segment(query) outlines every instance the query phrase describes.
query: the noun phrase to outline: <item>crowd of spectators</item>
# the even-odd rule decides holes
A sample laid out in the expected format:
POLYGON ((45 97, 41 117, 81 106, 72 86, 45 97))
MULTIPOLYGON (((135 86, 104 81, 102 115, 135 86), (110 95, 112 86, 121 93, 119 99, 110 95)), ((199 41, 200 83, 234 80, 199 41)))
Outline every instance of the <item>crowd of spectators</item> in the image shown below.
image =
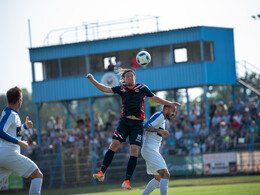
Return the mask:
MULTIPOLYGON (((252 143, 256 141, 256 137, 259 136, 260 120, 260 101, 256 96, 252 101, 248 97, 245 102, 238 98, 236 103, 230 102, 228 106, 221 101, 217 102, 211 101, 209 107, 209 124, 207 125, 205 117, 206 115, 206 109, 204 103, 197 104, 193 103, 190 114, 186 115, 183 110, 179 110, 177 116, 172 120, 166 122, 166 129, 170 131, 169 137, 164 137, 161 146, 161 152, 164 156, 173 154, 178 155, 196 154, 236 150, 239 143, 252 143)), ((38 146, 37 141, 38 138, 36 129, 28 130, 23 134, 23 139, 28 141, 29 145, 28 149, 23 153, 33 159, 40 153, 42 154, 55 153, 59 151, 63 147, 63 153, 65 157, 70 158, 76 155, 75 150, 78 155, 86 155, 90 153, 90 145, 94 146, 96 158, 102 158, 112 140, 113 133, 120 117, 115 113, 110 110, 107 114, 107 121, 104 123, 101 116, 96 113, 94 119, 95 137, 91 137, 91 125, 90 116, 87 114, 82 118, 78 116, 75 126, 71 129, 65 129, 62 118, 58 116, 55 118, 51 116, 46 126, 47 132, 41 135, 41 147, 38 146)), ((120 146, 120 150, 125 152, 128 148, 127 143, 120 146)))

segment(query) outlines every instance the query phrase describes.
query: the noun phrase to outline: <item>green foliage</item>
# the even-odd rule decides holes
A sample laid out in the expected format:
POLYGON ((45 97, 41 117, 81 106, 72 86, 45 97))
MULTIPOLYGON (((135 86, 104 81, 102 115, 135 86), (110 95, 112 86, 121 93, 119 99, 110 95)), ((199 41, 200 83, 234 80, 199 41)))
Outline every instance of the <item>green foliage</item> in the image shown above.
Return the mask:
POLYGON ((1 113, 3 109, 4 111, 4 109, 7 105, 7 101, 6 96, 5 94, 1 95, 0 96, 0 109, 1 113))

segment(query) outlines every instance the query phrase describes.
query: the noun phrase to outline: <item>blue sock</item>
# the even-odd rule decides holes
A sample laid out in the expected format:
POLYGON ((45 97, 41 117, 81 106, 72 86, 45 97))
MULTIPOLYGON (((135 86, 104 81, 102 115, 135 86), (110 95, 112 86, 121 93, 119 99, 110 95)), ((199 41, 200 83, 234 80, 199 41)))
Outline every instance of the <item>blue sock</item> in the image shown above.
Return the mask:
POLYGON ((115 152, 109 149, 108 150, 105 155, 103 161, 101 168, 101 170, 104 174, 105 172, 106 171, 108 167, 111 163, 113 159, 115 152))
POLYGON ((137 162, 137 157, 133 156, 130 156, 130 158, 127 165, 126 177, 125 180, 130 180, 131 177, 135 169, 137 162))

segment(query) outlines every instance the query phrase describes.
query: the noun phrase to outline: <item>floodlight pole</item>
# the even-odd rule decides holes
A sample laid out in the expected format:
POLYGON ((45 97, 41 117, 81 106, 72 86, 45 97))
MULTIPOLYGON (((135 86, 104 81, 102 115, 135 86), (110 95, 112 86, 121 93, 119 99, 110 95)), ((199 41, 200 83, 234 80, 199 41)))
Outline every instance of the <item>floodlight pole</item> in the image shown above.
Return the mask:
POLYGON ((29 37, 30 45, 30 49, 32 46, 32 41, 31 34, 31 30, 30 19, 28 19, 28 27, 29 37))

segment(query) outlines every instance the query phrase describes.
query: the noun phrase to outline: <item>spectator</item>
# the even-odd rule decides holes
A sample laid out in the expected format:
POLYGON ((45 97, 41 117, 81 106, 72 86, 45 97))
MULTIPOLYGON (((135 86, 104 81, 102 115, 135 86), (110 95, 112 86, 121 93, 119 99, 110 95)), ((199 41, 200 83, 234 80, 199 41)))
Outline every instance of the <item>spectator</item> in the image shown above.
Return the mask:
POLYGON ((227 106, 225 105, 223 101, 219 101, 219 103, 217 109, 218 113, 222 113, 227 110, 227 106))
POLYGON ((233 132, 235 131, 230 130, 229 133, 229 148, 227 149, 231 150, 235 149, 237 144, 237 137, 235 133, 233 132))
POLYGON ((202 134, 200 135, 198 141, 199 139, 199 145, 201 148, 203 153, 207 152, 206 151, 206 143, 205 145, 206 140, 206 136, 203 135, 205 134, 202 134))
POLYGON ((221 138, 222 137, 223 138, 227 135, 228 131, 228 127, 224 121, 223 120, 220 124, 219 130, 221 138))
POLYGON ((28 157, 33 160, 35 160, 38 152, 38 148, 39 148, 35 141, 33 141, 30 137, 28 140, 28 145, 30 145, 26 148, 25 152, 27 157, 28 157))
POLYGON ((195 110, 194 107, 191 111, 191 113, 189 117, 190 119, 191 126, 193 126, 196 119, 197 119, 197 115, 195 110))
POLYGON ((209 153, 213 152, 213 150, 215 147, 215 134, 210 134, 207 138, 205 142, 206 146, 206 151, 210 152, 209 153))
POLYGON ((230 116, 228 112, 229 111, 224 111, 222 118, 224 122, 225 121, 226 124, 230 124, 230 116))
POLYGON ((196 155, 201 153, 201 151, 198 144, 196 143, 194 143, 194 145, 191 151, 190 152, 191 155, 196 155))
POLYGON ((242 124, 243 115, 242 115, 240 111, 236 112, 237 113, 233 116, 235 116, 237 121, 241 124, 242 124))
POLYGON ((221 121, 221 117, 220 117, 218 112, 216 111, 215 110, 214 116, 212 118, 211 122, 211 126, 212 130, 217 130, 221 121))
POLYGON ((252 119, 256 120, 257 116, 257 108, 255 103, 251 103, 249 107, 249 112, 252 119))
POLYGON ((253 104, 254 103, 257 109, 257 112, 260 112, 260 99, 259 101, 258 96, 255 96, 254 100, 253 104))
POLYGON ((113 130, 112 122, 114 121, 116 117, 114 112, 110 111, 108 111, 108 119, 105 126, 105 131, 113 130))
POLYGON ((183 131, 179 128, 178 127, 176 128, 175 137, 177 141, 181 139, 183 135, 183 131))
POLYGON ((194 101, 192 108, 193 109, 194 109, 196 116, 200 116, 200 107, 196 105, 198 104, 195 102, 194 101))
POLYGON ((217 107, 214 101, 212 100, 210 104, 209 111, 209 115, 211 120, 212 119, 214 115, 217 108, 217 107))
POLYGON ((231 128, 237 136, 240 136, 240 129, 241 125, 237 120, 235 116, 231 119, 231 128))
POLYGON ((195 130, 196 135, 199 135, 199 131, 201 127, 201 123, 198 122, 200 121, 196 120, 193 126, 195 130))
POLYGON ((235 116, 236 110, 236 109, 233 102, 232 101, 229 103, 228 112, 230 116, 230 118, 233 118, 234 114, 235 116))
POLYGON ((243 119, 242 124, 243 122, 244 129, 248 129, 251 124, 252 120, 249 114, 247 114, 243 119))
POLYGON ((205 119, 206 115, 205 117, 206 112, 206 108, 204 103, 202 102, 201 101, 200 110, 200 116, 199 116, 202 120, 206 120, 205 119))
POLYGON ((256 123, 260 129, 260 112, 257 114, 256 123))
POLYGON ((206 137, 208 136, 209 131, 206 125, 205 121, 203 121, 199 131, 199 136, 203 134, 205 138, 206 137))
POLYGON ((246 138, 246 142, 249 142, 250 141, 249 138, 253 140, 254 143, 255 141, 256 134, 258 134, 259 130, 259 128, 256 124, 254 120, 250 123, 252 124, 247 128, 246 136, 245 140, 246 138))
POLYGON ((42 140, 41 146, 41 150, 43 154, 47 153, 51 153, 53 152, 52 148, 52 144, 51 139, 49 136, 45 135, 43 135, 42 140))
POLYGON ((112 62, 110 58, 109 60, 109 64, 107 70, 108 71, 114 71, 115 67, 115 66, 112 62))
POLYGON ((63 129, 63 121, 61 117, 60 116, 56 116, 56 119, 55 130, 58 132, 63 129))
POLYGON ((176 141, 175 137, 171 134, 168 138, 167 140, 168 150, 169 153, 167 154, 175 154, 176 153, 175 149, 176 145, 176 141))
POLYGON ((99 114, 97 113, 95 114, 94 123, 95 127, 95 131, 100 132, 103 125, 103 121, 99 114))
POLYGON ((37 144, 38 142, 38 134, 36 129, 34 128, 33 127, 33 132, 31 136, 33 142, 34 140, 37 144))
POLYGON ((136 54, 134 53, 132 54, 131 63, 131 68, 135 69, 135 70, 139 68, 139 65, 136 60, 136 54))
POLYGON ((87 130, 88 132, 90 130, 91 122, 89 114, 86 114, 85 116, 84 123, 87 130))
POLYGON ((55 129, 55 127, 56 121, 55 121, 53 116, 52 115, 49 119, 49 121, 47 123, 47 130, 50 135, 51 130, 55 129))
POLYGON ((244 104, 242 100, 240 99, 242 98, 237 98, 237 103, 236 101, 235 107, 236 111, 241 111, 242 110, 242 106, 244 106, 244 104))
POLYGON ((182 121, 185 119, 185 115, 182 109, 180 109, 180 112, 178 116, 178 119, 182 121))

